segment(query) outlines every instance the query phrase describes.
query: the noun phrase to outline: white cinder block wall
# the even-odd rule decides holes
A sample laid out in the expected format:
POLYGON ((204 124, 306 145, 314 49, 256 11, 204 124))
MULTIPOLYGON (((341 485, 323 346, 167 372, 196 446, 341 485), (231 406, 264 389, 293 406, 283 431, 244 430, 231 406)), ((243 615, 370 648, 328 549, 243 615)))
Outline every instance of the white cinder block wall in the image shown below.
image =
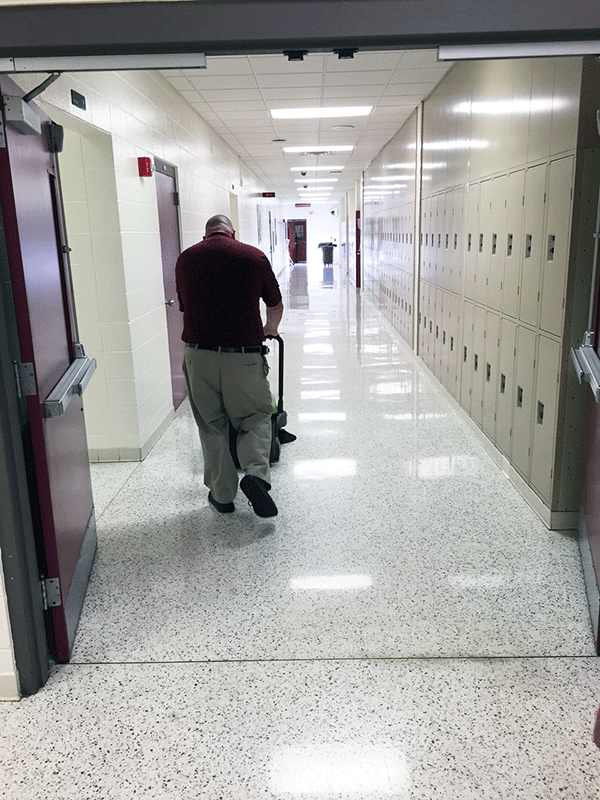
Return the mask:
MULTIPOLYGON (((98 360, 98 371, 88 388, 84 399, 91 457, 95 460, 137 460, 144 457, 168 424, 173 412, 157 208, 154 178, 139 178, 137 164, 138 156, 156 156, 177 167, 180 198, 180 224, 183 249, 202 239, 205 220, 214 213, 230 213, 230 193, 236 194, 239 218, 238 238, 269 252, 267 203, 261 208, 262 238, 259 243, 257 193, 266 189, 222 139, 196 113, 159 72, 128 72, 64 75, 43 94, 44 110, 66 128, 65 150, 61 158, 68 232, 71 246, 81 340, 88 354, 98 360), (71 88, 86 96, 87 110, 83 111, 71 104, 71 88)), ((25 90, 35 85, 40 76, 25 76, 19 82, 25 90)), ((276 205, 268 205, 275 217, 276 205)))

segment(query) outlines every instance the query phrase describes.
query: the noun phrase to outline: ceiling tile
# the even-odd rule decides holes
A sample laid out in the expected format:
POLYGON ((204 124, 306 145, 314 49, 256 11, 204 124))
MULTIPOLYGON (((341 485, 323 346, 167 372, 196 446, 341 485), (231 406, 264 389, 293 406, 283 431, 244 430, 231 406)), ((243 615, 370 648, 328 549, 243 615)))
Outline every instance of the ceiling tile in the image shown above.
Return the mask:
MULTIPOLYGON (((247 56, 207 56, 207 68, 203 71, 209 75, 252 75, 252 71, 249 60, 247 56)), ((185 69, 183 74, 188 75, 190 71, 185 69)), ((196 70, 194 74, 200 74, 201 70, 196 70)))
POLYGON ((199 91, 210 90, 214 91, 221 90, 244 89, 257 89, 257 84, 253 75, 219 76, 207 76, 196 76, 189 79, 193 86, 199 91))
POLYGON ((263 88, 262 91, 263 96, 267 102, 272 101, 277 101, 277 106, 271 107, 297 107, 297 100, 320 100, 322 90, 320 85, 312 87, 295 87, 292 95, 288 88, 263 88))
POLYGON ((264 104, 261 100, 249 101, 233 101, 226 101, 220 102, 211 101, 209 104, 216 113, 223 112, 260 111, 266 115, 267 113, 265 109, 264 104))
POLYGON ((363 71, 359 72, 349 72, 329 73, 325 75, 325 86, 369 86, 387 84, 391 76, 392 71, 363 71))
POLYGON ((325 59, 325 68, 327 72, 340 72, 393 70, 399 62, 403 52, 393 51, 395 52, 360 52, 354 55, 353 59, 340 59, 335 55, 327 55, 325 59))
POLYGON ((250 62, 254 71, 257 75, 274 74, 294 74, 317 73, 321 74, 323 70, 324 58, 321 54, 310 54, 305 57, 303 61, 297 61, 291 62, 283 55, 260 55, 250 56, 250 62))
POLYGON ((271 74, 259 76, 259 83, 262 88, 280 88, 285 87, 293 89, 297 87, 312 86, 322 86, 322 73, 301 74, 271 74))
POLYGON ((258 89, 232 89, 230 90, 222 90, 218 91, 212 90, 202 90, 200 93, 203 99, 209 104, 218 103, 244 101, 259 101, 264 108, 261 94, 258 89))

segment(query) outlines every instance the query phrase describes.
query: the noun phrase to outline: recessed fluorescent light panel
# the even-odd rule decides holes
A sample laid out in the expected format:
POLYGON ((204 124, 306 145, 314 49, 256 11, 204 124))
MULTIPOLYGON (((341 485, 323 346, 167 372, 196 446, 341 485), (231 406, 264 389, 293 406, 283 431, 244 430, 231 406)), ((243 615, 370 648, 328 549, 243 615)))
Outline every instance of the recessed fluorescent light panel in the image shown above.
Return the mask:
POLYGON ((340 145, 322 146, 313 145, 311 146, 287 147, 282 148, 284 152, 292 153, 315 152, 347 152, 353 150, 353 146, 340 145))
POLYGON ((344 168, 341 166, 308 166, 306 167, 296 167, 290 168, 290 171, 295 172, 322 171, 340 171, 344 168))
POLYGON ((358 106, 356 107, 342 107, 273 109, 269 110, 273 119, 307 119, 364 116, 368 116, 372 110, 373 106, 358 106))

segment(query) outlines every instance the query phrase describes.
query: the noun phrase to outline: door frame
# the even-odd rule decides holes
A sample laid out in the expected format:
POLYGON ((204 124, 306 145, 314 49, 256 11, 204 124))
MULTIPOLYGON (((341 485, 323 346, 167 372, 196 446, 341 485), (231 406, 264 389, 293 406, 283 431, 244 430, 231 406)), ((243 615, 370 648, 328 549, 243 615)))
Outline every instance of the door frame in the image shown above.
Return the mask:
POLYGON ((21 694, 27 696, 35 693, 47 682, 50 670, 50 657, 33 524, 31 491, 36 491, 28 482, 24 437, 28 435, 26 400, 18 398, 13 364, 21 361, 10 281, 6 279, 8 264, 4 231, 0 218, 0 287, 2 294, 0 305, 0 494, 3 499, 0 509, 0 544, 5 582, 5 587, 17 674, 21 694), (18 620, 23 624, 11 625, 11 620, 18 620))

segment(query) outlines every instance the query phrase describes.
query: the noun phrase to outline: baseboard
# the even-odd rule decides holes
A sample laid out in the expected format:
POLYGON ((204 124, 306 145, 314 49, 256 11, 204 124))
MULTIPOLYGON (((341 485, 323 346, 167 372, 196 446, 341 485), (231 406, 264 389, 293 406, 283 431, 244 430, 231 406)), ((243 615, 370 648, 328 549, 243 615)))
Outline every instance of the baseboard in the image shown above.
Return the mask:
POLYGON ((591 618, 594 637, 594 641, 598 644, 599 640, 598 636, 599 632, 600 614, 600 590, 593 561, 583 511, 579 515, 579 543, 585 583, 591 618))
POLYGON ((175 412, 172 408, 157 428, 139 448, 88 448, 89 461, 92 463, 103 462, 138 462, 143 461, 161 437, 175 416, 175 412))
POLYGON ((20 694, 16 675, 4 674, 0 674, 0 701, 18 701, 20 698, 20 694))

